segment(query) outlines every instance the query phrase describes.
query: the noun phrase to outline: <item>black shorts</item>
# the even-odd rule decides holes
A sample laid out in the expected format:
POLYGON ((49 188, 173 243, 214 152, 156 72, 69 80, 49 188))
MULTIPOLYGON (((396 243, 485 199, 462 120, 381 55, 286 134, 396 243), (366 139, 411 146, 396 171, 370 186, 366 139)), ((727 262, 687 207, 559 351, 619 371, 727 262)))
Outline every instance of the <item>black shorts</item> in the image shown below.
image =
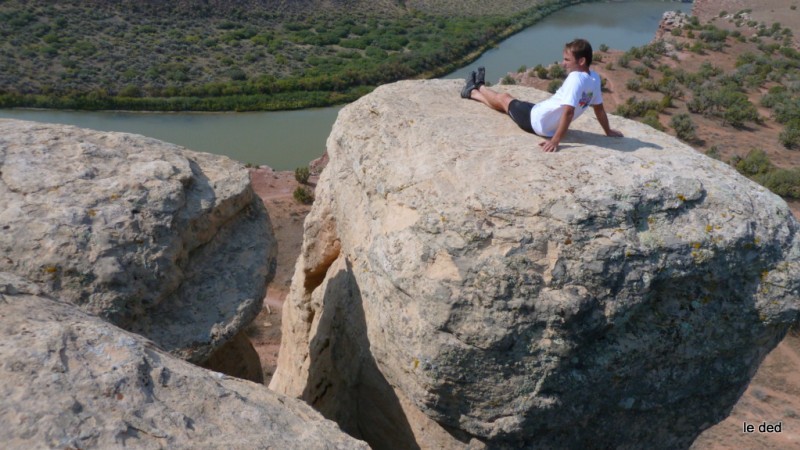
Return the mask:
POLYGON ((508 112, 509 115, 518 126, 525 131, 531 133, 535 133, 531 125, 531 111, 534 106, 533 103, 518 100, 514 99, 509 103, 508 112))

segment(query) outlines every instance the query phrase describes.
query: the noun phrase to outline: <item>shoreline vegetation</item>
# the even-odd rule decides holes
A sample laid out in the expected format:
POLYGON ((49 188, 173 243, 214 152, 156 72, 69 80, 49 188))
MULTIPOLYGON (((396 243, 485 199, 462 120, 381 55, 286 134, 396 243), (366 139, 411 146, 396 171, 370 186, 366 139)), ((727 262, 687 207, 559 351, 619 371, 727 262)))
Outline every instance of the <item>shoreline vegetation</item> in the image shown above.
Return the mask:
POLYGON ((417 1, 421 9, 411 9, 408 2, 369 3, 364 9, 330 10, 311 1, 307 11, 273 9, 275 1, 233 2, 227 6, 201 8, 187 0, 159 6, 159 2, 59 2, 8 0, 0 3, 0 65, 9 68, 0 75, 0 106, 82 110, 171 111, 254 111, 287 110, 348 103, 372 91, 378 85, 403 79, 440 77, 470 62, 505 39, 564 7, 599 0, 539 0, 534 7, 522 0, 501 0, 495 5, 497 12, 472 8, 473 0, 450 6, 448 2, 417 1))

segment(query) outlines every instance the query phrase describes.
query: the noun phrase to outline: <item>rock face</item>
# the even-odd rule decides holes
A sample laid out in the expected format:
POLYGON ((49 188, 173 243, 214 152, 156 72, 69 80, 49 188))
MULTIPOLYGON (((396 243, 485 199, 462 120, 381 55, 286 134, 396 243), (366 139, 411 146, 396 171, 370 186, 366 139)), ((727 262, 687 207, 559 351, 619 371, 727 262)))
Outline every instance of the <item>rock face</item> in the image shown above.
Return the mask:
MULTIPOLYGON (((703 156, 676 139, 635 122, 612 116, 612 123, 626 138, 606 138, 590 112, 573 124, 558 154, 540 152, 540 138, 520 131, 507 117, 459 97, 460 80, 406 81, 384 86, 342 110, 328 140, 329 166, 322 172, 313 209, 305 223, 305 240, 284 312, 282 349, 271 388, 306 399, 345 430, 377 447, 488 448, 687 448, 701 431, 727 416, 766 353, 779 342, 798 315, 800 284, 800 242, 797 224, 783 201, 722 163, 703 156)), ((534 103, 546 97, 546 93, 519 87, 499 87, 534 103)))
POLYGON ((673 29, 682 27, 688 23, 689 23, 689 16, 686 14, 679 11, 667 11, 664 12, 658 28, 655 34, 655 41, 660 40, 670 35, 673 29))
POLYGON ((266 210, 252 191, 247 170, 240 164, 225 157, 192 152, 177 146, 141 136, 119 133, 105 133, 65 126, 6 120, 0 122, 0 271, 11 272, 40 286, 45 293, 76 305, 127 330, 144 335, 177 356, 196 362, 202 361, 255 317, 262 305, 266 282, 274 271, 275 244, 266 210))
POLYGON ((0 272, 0 394, 4 400, 0 404, 0 439, 4 448, 84 448, 191 449, 208 448, 245 449, 292 448, 315 449, 367 449, 367 445, 343 434, 337 426, 300 401, 275 394, 261 385, 232 378, 197 367, 161 351, 151 342, 80 311, 74 306, 47 298, 41 288, 6 272, 0 272))

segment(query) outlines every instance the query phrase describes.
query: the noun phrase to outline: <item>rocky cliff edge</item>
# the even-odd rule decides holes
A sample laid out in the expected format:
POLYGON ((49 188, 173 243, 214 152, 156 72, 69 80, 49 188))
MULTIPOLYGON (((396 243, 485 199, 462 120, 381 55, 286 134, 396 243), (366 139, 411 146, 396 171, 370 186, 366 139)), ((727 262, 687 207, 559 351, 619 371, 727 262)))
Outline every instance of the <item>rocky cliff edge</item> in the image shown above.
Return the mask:
POLYGON ((144 335, 178 357, 201 363, 259 313, 267 282, 274 271, 276 245, 266 210, 253 192, 247 171, 241 164, 226 157, 195 152, 154 139, 123 133, 107 133, 68 126, 0 119, 0 269, 40 285, 44 293, 76 305, 127 330, 144 335))

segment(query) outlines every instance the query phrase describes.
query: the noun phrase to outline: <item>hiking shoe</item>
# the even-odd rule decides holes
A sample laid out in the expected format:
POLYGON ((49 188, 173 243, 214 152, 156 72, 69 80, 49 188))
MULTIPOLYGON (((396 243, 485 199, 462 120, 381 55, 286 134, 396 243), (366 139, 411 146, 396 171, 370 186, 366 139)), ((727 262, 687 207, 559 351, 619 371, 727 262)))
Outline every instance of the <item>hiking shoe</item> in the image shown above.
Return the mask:
POLYGON ((478 88, 482 85, 485 85, 485 67, 479 67, 477 72, 476 79, 476 88, 478 88))
POLYGON ((472 71, 470 75, 466 79, 466 83, 464 87, 461 92, 461 97, 466 99, 470 99, 471 91, 477 88, 476 83, 476 72, 472 71))

